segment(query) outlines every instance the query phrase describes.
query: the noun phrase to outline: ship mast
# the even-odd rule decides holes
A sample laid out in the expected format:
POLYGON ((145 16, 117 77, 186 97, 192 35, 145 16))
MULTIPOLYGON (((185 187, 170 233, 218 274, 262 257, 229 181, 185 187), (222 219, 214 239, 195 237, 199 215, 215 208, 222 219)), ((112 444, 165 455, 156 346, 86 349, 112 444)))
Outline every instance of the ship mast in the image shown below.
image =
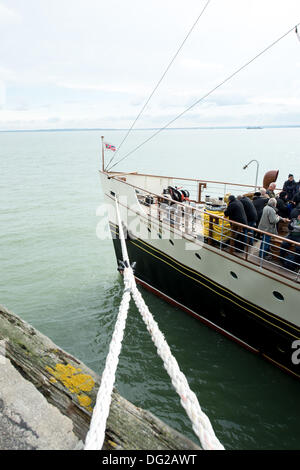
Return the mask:
POLYGON ((104 172, 104 136, 101 136, 102 142, 102 172, 104 172))

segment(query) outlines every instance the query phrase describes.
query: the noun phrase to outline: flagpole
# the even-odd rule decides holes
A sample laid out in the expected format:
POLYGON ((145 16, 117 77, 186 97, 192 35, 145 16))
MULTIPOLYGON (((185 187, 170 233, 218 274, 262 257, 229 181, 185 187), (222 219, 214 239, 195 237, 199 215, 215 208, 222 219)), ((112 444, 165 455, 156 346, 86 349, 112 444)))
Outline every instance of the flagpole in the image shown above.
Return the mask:
POLYGON ((101 136, 102 142, 102 170, 104 173, 104 136, 101 136))

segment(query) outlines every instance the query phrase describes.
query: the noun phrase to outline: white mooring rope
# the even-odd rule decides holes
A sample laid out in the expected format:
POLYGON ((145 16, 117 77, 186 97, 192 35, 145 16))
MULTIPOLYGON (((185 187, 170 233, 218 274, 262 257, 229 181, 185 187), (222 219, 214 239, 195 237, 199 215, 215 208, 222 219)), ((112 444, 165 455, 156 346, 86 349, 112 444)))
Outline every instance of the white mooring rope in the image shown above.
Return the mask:
POLYGON ((108 417, 116 371, 119 358, 131 295, 132 296, 156 347, 159 355, 163 359, 164 366, 170 377, 174 387, 181 399, 181 403, 192 423, 193 430, 199 439, 203 450, 224 450, 224 448, 217 438, 215 434, 209 419, 201 409, 200 405, 194 392, 192 392, 184 375, 181 371, 176 360, 172 355, 171 351, 165 339, 136 286, 133 270, 130 265, 117 200, 116 201, 116 207, 119 229, 119 236, 121 243, 123 259, 125 264, 124 271, 124 282, 125 286, 117 320, 103 374, 94 409, 89 431, 86 438, 85 450, 98 450, 102 449, 105 436, 106 422, 108 417))
POLYGON ((130 291, 130 282, 128 274, 124 272, 124 279, 125 287, 121 303, 119 308, 119 312, 108 354, 106 361, 105 368, 101 380, 101 384, 97 396, 96 404, 94 408, 89 431, 86 438, 85 450, 101 450, 102 448, 105 436, 106 423, 109 413, 113 388, 115 380, 116 371, 120 354, 129 305, 131 296, 130 291))

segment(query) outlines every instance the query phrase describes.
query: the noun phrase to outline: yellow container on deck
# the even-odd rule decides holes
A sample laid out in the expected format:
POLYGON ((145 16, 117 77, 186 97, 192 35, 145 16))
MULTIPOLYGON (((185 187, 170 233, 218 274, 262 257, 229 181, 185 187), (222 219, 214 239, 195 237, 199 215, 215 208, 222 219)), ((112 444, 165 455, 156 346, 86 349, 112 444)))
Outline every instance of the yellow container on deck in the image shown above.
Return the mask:
POLYGON ((208 237, 212 238, 217 241, 223 241, 229 238, 231 233, 231 227, 230 223, 228 219, 221 219, 215 218, 213 216, 224 217, 224 211, 208 210, 206 209, 204 216, 204 237, 208 237), (210 225, 210 218, 212 222, 210 225))

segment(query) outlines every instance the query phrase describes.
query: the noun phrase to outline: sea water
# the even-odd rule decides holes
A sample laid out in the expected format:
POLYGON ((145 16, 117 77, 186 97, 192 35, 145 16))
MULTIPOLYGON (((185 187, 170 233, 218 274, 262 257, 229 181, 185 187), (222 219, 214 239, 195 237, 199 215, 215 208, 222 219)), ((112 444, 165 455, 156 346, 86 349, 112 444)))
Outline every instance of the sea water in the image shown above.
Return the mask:
MULTIPOLYGON (((101 136, 117 147, 122 140, 126 131, 93 131, 38 132, 0 132, 0 302, 48 336, 61 347, 79 358, 98 373, 102 373, 122 294, 122 280, 118 273, 111 239, 97 239, 96 230, 101 218, 99 209, 104 200, 98 170, 101 166, 101 136)), ((164 334, 183 372, 209 418, 219 439, 227 449, 299 449, 300 383, 275 367, 237 345, 183 312, 141 289, 145 300, 164 334)), ((212 129, 170 130, 162 132, 123 161, 114 169, 251 184, 255 184, 256 163, 243 170, 243 166, 252 159, 258 159, 260 185, 265 171, 279 169, 278 187, 282 185, 290 172, 300 179, 300 129, 282 128, 278 129, 212 129)), ((149 410, 176 429, 197 442, 189 421, 136 308, 131 305, 117 374, 116 387, 120 393, 136 405, 149 410)), ((116 161, 148 139, 155 131, 132 131, 116 157, 116 161)), ((107 152, 104 158, 108 161, 114 154, 107 152)))

